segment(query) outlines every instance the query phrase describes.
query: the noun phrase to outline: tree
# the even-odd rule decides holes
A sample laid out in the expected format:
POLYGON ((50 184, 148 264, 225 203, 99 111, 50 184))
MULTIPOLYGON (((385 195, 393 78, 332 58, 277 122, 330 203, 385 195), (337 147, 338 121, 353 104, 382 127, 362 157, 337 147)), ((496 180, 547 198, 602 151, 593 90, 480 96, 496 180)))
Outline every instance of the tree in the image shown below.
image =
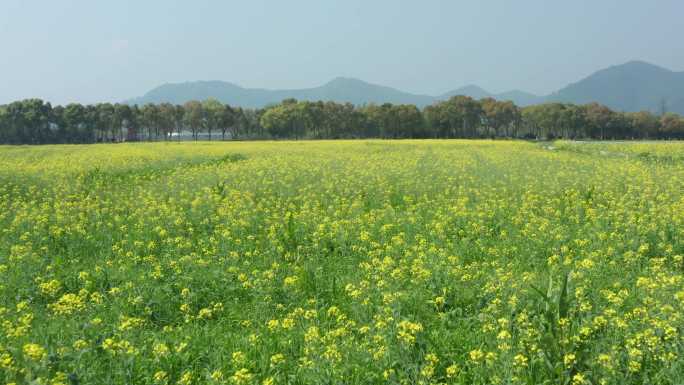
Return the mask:
POLYGON ((202 106, 204 113, 204 122, 203 126, 207 130, 209 137, 210 142, 212 138, 212 131, 219 130, 222 124, 224 105, 217 100, 212 98, 202 101, 202 106))
POLYGON ((235 126, 236 121, 235 112, 228 104, 222 106, 218 120, 218 121, 222 136, 222 140, 226 141, 225 140, 226 132, 229 131, 232 139, 237 138, 237 132, 235 126))
POLYGON ((426 120, 431 127, 437 131, 437 136, 443 137, 454 138, 459 137, 464 138, 468 137, 472 138, 478 136, 478 129, 482 126, 483 118, 482 104, 470 97, 461 95, 456 95, 445 101, 440 102, 426 108, 425 113, 426 120))
POLYGON ((661 117, 660 122, 660 129, 661 137, 668 139, 680 138, 684 138, 684 119, 680 116, 676 114, 672 113, 666 113, 661 117))
POLYGON ((571 138, 619 139, 630 138, 684 138, 682 116, 672 113, 667 113, 659 117, 649 111, 631 112, 618 112, 598 103, 579 105, 563 103, 548 103, 519 108, 512 102, 485 98, 478 101, 462 94, 426 107, 421 111, 415 105, 371 104, 356 107, 349 103, 298 101, 292 98, 261 109, 234 108, 211 98, 202 102, 190 101, 181 106, 168 103, 136 105, 102 103, 94 105, 72 104, 54 107, 39 99, 27 99, 0 106, 0 143, 21 144, 60 143, 91 143, 97 141, 124 141, 169 139, 175 135, 181 140, 183 130, 190 130, 194 140, 198 140, 200 131, 207 130, 210 141, 219 130, 223 141, 227 138, 319 138, 473 138, 480 137, 571 138))
POLYGON ((510 101, 498 101, 492 98, 485 98, 480 101, 482 112, 482 120, 485 124, 486 128, 493 130, 492 135, 495 136, 510 137, 511 135, 514 123, 519 122, 520 113, 519 109, 510 101))
POLYGON ((115 111, 114 106, 109 103, 102 103, 95 106, 96 111, 93 117, 95 134, 98 142, 112 141, 117 130, 115 127, 116 124, 115 119, 115 111))
POLYGON ((92 134, 89 133, 88 126, 88 113, 86 108, 80 104, 73 103, 65 106, 63 113, 63 118, 67 142, 75 143, 82 142, 88 142, 92 141, 92 134))
POLYGON ((177 133, 178 141, 182 140, 181 139, 183 128, 184 119, 185 111, 184 107, 181 105, 174 105, 173 117, 174 127, 177 133))
POLYGON ((286 99, 280 104, 266 108, 260 118, 259 122, 273 137, 280 138, 293 138, 297 140, 306 136, 312 132, 315 121, 312 109, 312 103, 308 102, 298 102, 293 99, 286 99))
POLYGON ((0 105, 0 143, 10 143, 9 132, 9 117, 6 106, 0 105))
POLYGON ((569 135, 565 136, 573 139, 586 136, 586 129, 587 125, 586 110, 585 106, 580 106, 572 104, 566 106, 565 115, 566 119, 565 119, 568 129, 569 135))
POLYGON ((422 114, 415 105, 410 105, 404 104, 402 105, 394 106, 393 113, 396 117, 396 127, 394 132, 395 138, 413 138, 422 134, 423 122, 422 114))
POLYGON ((141 121, 142 125, 147 131, 147 137, 150 142, 154 134, 155 139, 158 138, 161 124, 161 118, 160 111, 158 106, 154 104, 148 103, 143 106, 140 111, 141 113, 141 121))
POLYGON ((4 114, 5 135, 9 143, 16 143, 37 144, 51 142, 52 133, 50 129, 50 119, 52 108, 50 104, 38 99, 27 99, 21 101, 13 102, 4 107, 4 114))
POLYGON ((384 123, 383 112, 380 106, 372 103, 361 109, 361 111, 363 122, 363 132, 362 136, 369 137, 384 137, 384 123))
POLYGON ((235 118, 236 122, 235 131, 237 135, 249 138, 267 138, 267 132, 261 123, 261 117, 266 111, 266 109, 249 109, 237 108, 235 111, 235 118))
POLYGON ((126 132, 126 140, 132 141, 136 141, 140 140, 139 135, 141 127, 142 121, 142 113, 137 105, 135 105, 130 108, 131 112, 131 118, 128 124, 126 132))
POLYGON ((605 134, 611 130, 613 122, 615 121, 615 113, 607 107, 598 103, 591 103, 586 106, 586 117, 591 136, 602 140, 605 138, 605 134))
POLYGON ((163 140, 168 140, 171 136, 171 134, 175 131, 176 123, 176 108, 173 104, 167 103, 163 103, 159 105, 159 125, 161 133, 165 139, 163 140))
POLYGON ((11 124, 11 118, 8 106, 0 105, 0 143, 7 144, 11 144, 15 142, 15 134, 13 128, 11 124))
POLYGON ((260 118, 260 123, 269 133, 273 137, 280 138, 284 138, 289 136, 292 123, 292 118, 287 106, 279 105, 266 109, 262 116, 260 118))
POLYGON ((133 122, 134 118, 133 111, 129 105, 125 104, 116 104, 114 107, 114 119, 116 131, 115 134, 116 141, 120 142, 124 140, 124 128, 125 126, 127 133, 134 124, 133 122))
POLYGON ((193 139, 197 141, 199 131, 202 127, 204 122, 204 113, 202 104, 198 101, 189 101, 184 104, 184 116, 183 120, 185 125, 191 130, 193 139))

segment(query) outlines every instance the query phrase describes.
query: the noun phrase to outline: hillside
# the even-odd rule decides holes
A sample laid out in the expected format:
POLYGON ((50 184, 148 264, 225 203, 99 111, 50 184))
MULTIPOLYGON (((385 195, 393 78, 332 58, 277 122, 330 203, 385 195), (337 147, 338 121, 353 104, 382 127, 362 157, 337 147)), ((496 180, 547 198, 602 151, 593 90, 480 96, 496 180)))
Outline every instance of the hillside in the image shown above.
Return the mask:
POLYGON ((155 88, 141 97, 128 100, 128 104, 138 104, 167 102, 181 104, 189 100, 203 100, 209 98, 215 98, 224 103, 251 108, 258 108, 279 102, 287 98, 294 98, 299 100, 348 102, 357 105, 372 103, 414 104, 421 108, 432 103, 457 95, 466 95, 478 99, 490 97, 500 100, 511 100, 519 106, 524 106, 545 102, 563 102, 581 104, 592 102, 599 102, 619 111, 631 111, 648 110, 659 113, 664 103, 666 110, 684 114, 684 72, 675 72, 655 65, 640 61, 633 61, 621 65, 613 66, 601 70, 548 96, 539 96, 519 90, 514 90, 497 94, 489 92, 475 85, 469 85, 435 96, 413 94, 390 87, 373 84, 355 78, 338 77, 318 87, 299 89, 277 90, 254 88, 245 88, 232 83, 221 81, 201 81, 167 84, 155 88))
POLYGON ((152 90, 141 97, 127 101, 131 104, 138 104, 167 102, 179 104, 191 100, 201 100, 212 97, 229 104, 252 108, 259 108, 271 104, 277 103, 287 98, 294 98, 299 100, 348 102, 357 105, 372 103, 414 104, 422 107, 432 103, 435 98, 425 95, 417 95, 403 92, 393 88, 373 84, 351 78, 338 77, 321 86, 312 88, 284 90, 276 90, 249 88, 244 88, 231 83, 219 81, 203 81, 169 84, 163 85, 152 90))
POLYGON ((459 95, 466 95, 478 99, 486 97, 492 97, 499 100, 511 100, 521 106, 531 105, 541 99, 537 96, 517 90, 499 94, 492 94, 475 85, 462 87, 438 96, 420 95, 401 91, 394 88, 373 84, 353 78, 338 77, 321 86, 303 89, 275 90, 252 88, 245 88, 232 83, 221 81, 201 81, 167 84, 158 87, 150 91, 141 97, 126 101, 130 104, 160 103, 165 102, 181 104, 189 100, 203 100, 209 98, 214 98, 224 103, 251 108, 259 108, 282 101, 287 98, 294 98, 298 100, 347 102, 357 105, 372 103, 414 104, 421 108, 440 100, 445 100, 452 96, 459 95))
POLYGON ((630 111, 649 110, 655 112, 659 112, 664 101, 667 110, 684 114, 684 72, 676 72, 651 64, 641 61, 632 61, 621 65, 613 66, 599 71, 575 83, 569 85, 546 98, 547 101, 571 102, 581 104, 597 101, 613 109, 623 111, 630 111))
POLYGON ((437 100, 445 100, 453 96, 460 95, 464 95, 472 97, 476 99, 481 99, 487 97, 491 97, 498 100, 508 100, 512 101, 519 106, 526 106, 538 103, 543 100, 543 98, 530 93, 518 90, 513 90, 501 93, 491 93, 475 85, 470 85, 447 92, 435 98, 437 100))

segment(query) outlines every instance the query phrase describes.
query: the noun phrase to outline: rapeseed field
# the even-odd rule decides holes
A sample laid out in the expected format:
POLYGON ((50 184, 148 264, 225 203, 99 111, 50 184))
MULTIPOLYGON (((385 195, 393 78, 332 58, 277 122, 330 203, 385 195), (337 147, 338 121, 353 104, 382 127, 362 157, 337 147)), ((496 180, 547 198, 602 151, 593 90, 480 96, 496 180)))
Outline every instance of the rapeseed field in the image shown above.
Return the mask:
POLYGON ((167 143, 68 146, 0 147, 0 384, 426 384, 682 384, 684 375, 684 143, 536 143, 496 141, 326 141, 321 142, 167 143))

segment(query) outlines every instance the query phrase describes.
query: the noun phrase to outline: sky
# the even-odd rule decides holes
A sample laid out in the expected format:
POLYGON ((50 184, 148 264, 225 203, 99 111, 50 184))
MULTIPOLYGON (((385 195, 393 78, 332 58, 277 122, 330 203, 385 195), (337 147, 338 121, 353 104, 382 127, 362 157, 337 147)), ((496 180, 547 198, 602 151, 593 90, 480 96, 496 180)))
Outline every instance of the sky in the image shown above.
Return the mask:
POLYGON ((562 1, 534 0, 431 0, 413 1, 391 0, 271 0, 184 0, 48 1, 0 0, 0 104, 31 97, 42 98, 54 104, 116 102, 138 96, 163 83, 199 80, 224 80, 246 87, 273 88, 302 88, 318 86, 338 76, 353 77, 415 93, 436 95, 472 83, 495 93, 517 88, 537 94, 551 93, 600 69, 632 60, 642 60, 677 71, 684 71, 684 0, 584 0, 562 1))

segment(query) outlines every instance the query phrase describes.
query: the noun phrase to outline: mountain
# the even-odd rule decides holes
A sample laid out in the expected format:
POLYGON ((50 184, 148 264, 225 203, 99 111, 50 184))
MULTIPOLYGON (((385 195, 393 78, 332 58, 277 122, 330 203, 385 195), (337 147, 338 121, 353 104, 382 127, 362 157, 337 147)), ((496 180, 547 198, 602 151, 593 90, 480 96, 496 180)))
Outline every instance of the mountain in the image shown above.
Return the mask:
POLYGON ((165 84, 150 91, 140 98, 129 100, 128 104, 138 104, 168 102, 177 104, 181 104, 189 100, 202 100, 212 97, 222 102, 234 105, 251 108, 263 107, 267 105, 276 103, 288 98, 294 98, 299 100, 347 102, 358 105, 369 103, 415 104, 421 107, 432 103, 435 98, 425 95, 419 95, 403 92, 393 88, 368 83, 357 79, 338 77, 323 85, 318 87, 302 89, 280 90, 256 89, 244 88, 231 83, 219 81, 203 81, 169 84, 165 84))
POLYGON ((597 101, 615 110, 624 111, 632 111, 649 110, 655 112, 659 112, 664 101, 667 111, 684 114, 684 72, 676 72, 642 61, 631 61, 621 65, 612 66, 597 72, 552 94, 545 98, 546 101, 570 102, 580 104, 597 101))
POLYGON ((627 63, 603 69, 548 96, 539 96, 518 90, 499 93, 491 93, 475 85, 469 85, 435 96, 412 94, 389 87, 368 83, 354 78, 338 77, 321 86, 303 89, 275 90, 252 88, 244 88, 235 84, 221 81, 202 81, 168 84, 155 88, 141 97, 129 100, 128 104, 138 104, 167 102, 181 104, 189 100, 202 100, 212 97, 228 104, 251 108, 256 108, 277 103, 287 98, 294 98, 299 100, 348 102, 357 105, 372 103, 414 104, 421 108, 425 106, 456 95, 466 95, 478 99, 490 97, 500 100, 510 100, 520 106, 524 106, 546 102, 564 102, 580 104, 598 102, 620 111, 632 111, 647 110, 659 112, 664 101, 667 110, 684 114, 684 72, 676 72, 641 61, 632 61, 627 63))
POLYGON ((252 88, 244 88, 229 82, 217 81, 201 81, 167 84, 158 87, 150 91, 141 97, 126 101, 130 104, 160 103, 165 102, 181 104, 189 100, 203 100, 209 98, 214 98, 224 103, 250 108, 257 108, 276 103, 288 98, 294 98, 298 100, 347 102, 357 105, 373 103, 414 104, 421 108, 440 100, 445 100, 454 95, 466 95, 478 99, 489 97, 502 100, 512 100, 517 104, 523 106, 532 104, 531 100, 538 100, 537 96, 519 91, 512 91, 500 94, 493 94, 473 85, 463 87, 446 93, 436 97, 409 93, 389 87, 368 83, 354 78, 338 77, 321 86, 312 88, 283 90, 275 90, 252 88))
POLYGON ((433 102, 433 97, 425 95, 419 95, 408 93, 389 87, 372 84, 357 79, 349 78, 339 77, 319 87, 301 90, 291 90, 286 93, 292 94, 294 98, 305 100, 317 100, 347 102, 358 105, 374 102, 379 103, 408 104, 412 104, 423 106, 433 102))
POLYGON ((524 91, 518 90, 512 90, 510 91, 492 95, 496 100, 509 100, 513 101, 516 105, 524 107, 525 106, 541 103, 543 102, 544 98, 524 91))
POLYGON ((448 92, 436 97, 436 100, 445 100, 453 96, 460 95, 469 96, 476 99, 481 99, 486 97, 490 97, 502 101, 510 100, 519 106, 526 106, 543 101, 543 98, 533 94, 518 90, 513 90, 501 93, 491 93, 475 85, 469 85, 448 92))
POLYGON ((479 87, 475 85, 468 85, 463 87, 447 92, 437 97, 437 99, 446 100, 453 96, 462 95, 469 96, 476 99, 481 99, 487 97, 492 97, 492 94, 479 87))

